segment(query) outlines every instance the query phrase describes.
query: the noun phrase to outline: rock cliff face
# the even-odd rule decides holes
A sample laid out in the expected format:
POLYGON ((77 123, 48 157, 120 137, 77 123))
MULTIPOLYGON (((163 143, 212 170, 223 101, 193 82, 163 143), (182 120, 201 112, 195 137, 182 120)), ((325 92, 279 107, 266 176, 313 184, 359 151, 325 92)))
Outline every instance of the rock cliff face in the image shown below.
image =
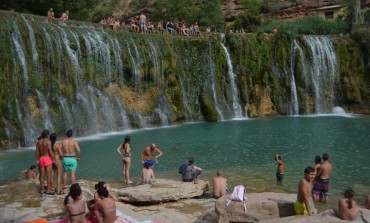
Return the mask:
MULTIPOLYGON (((289 19, 296 18, 313 15, 315 14, 315 9, 322 7, 334 5, 338 4, 338 0, 318 0, 314 1, 310 0, 297 0, 293 1, 281 0, 263 0, 261 4, 262 4, 262 14, 263 18, 282 19, 289 19)), ((245 10, 244 6, 239 1, 235 0, 222 0, 221 4, 222 10, 224 14, 227 21, 233 21, 237 15, 245 10)), ((361 7, 364 8, 370 7, 370 0, 361 0, 361 7)))

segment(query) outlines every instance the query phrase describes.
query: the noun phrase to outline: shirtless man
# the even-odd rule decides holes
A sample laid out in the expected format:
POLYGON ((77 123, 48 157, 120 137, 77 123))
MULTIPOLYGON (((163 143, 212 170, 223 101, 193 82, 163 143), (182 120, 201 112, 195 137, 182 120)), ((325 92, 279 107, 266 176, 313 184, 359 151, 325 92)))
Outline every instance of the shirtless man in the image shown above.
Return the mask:
POLYGON ((53 8, 50 8, 48 12, 47 11, 47 16, 50 18, 55 18, 53 8))
POLYGON ((322 157, 324 162, 321 165, 316 175, 316 179, 312 191, 313 196, 314 194, 314 201, 316 202, 320 200, 320 194, 322 193, 324 197, 324 202, 326 203, 328 202, 329 188, 329 180, 330 174, 332 171, 332 164, 328 161, 329 157, 327 153, 324 153, 322 157))
POLYGON ((62 15, 61 17, 62 21, 67 21, 69 18, 69 12, 67 9, 62 15))
POLYGON ((40 169, 39 182, 40 180, 41 193, 43 196, 46 195, 52 195, 55 193, 51 192, 52 176, 52 166, 54 158, 54 154, 51 147, 51 142, 49 139, 49 131, 44 129, 41 135, 41 139, 37 141, 36 148, 36 157, 37 157, 40 169), (44 181, 45 171, 47 175, 47 191, 44 191, 44 181))
POLYGON ((141 154, 141 162, 144 164, 148 162, 150 167, 153 168, 154 166, 155 160, 154 162, 153 155, 155 159, 156 159, 162 156, 163 154, 163 153, 160 149, 159 150, 153 142, 150 147, 146 147, 141 154), (155 153, 158 153, 158 155, 154 156, 155 153))
POLYGON ((306 215, 306 214, 310 215, 310 216, 314 214, 314 207, 311 207, 310 202, 311 183, 315 175, 315 170, 311 167, 309 166, 305 168, 304 173, 304 178, 303 178, 299 181, 297 197, 297 201, 294 203, 294 207, 296 215, 306 215))
POLYGON ((140 29, 141 33, 144 33, 146 30, 146 17, 143 12, 142 12, 139 18, 140 29))
POLYGON ((67 183, 67 175, 69 171, 71 174, 71 184, 75 184, 75 172, 77 168, 77 163, 80 159, 80 148, 78 144, 73 138, 73 132, 72 130, 68 130, 66 134, 67 138, 63 140, 62 139, 61 145, 62 143, 62 150, 64 155, 62 163, 63 169, 64 170, 63 181, 64 187, 66 187, 67 183), (77 153, 77 158, 76 155, 76 151, 77 153))
POLYGON ((276 177, 276 181, 277 185, 281 185, 283 184, 284 174, 284 166, 285 166, 283 161, 282 160, 280 155, 278 154, 276 154, 275 157, 275 161, 276 161, 278 165, 277 168, 276 177))
POLYGON ((223 172, 221 171, 217 171, 217 175, 214 179, 213 177, 213 198, 217 199, 221 197, 227 193, 227 179, 223 176, 223 172))

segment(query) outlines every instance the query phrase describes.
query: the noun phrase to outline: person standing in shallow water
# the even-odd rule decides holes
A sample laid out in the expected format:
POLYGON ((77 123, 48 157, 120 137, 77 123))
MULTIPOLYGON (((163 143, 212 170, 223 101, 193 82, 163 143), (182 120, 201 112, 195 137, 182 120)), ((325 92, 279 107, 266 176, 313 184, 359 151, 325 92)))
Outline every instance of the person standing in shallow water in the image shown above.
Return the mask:
POLYGON ((283 161, 282 160, 280 155, 278 154, 276 154, 275 157, 275 161, 276 161, 278 165, 277 168, 276 177, 276 181, 277 185, 281 185, 283 184, 284 174, 284 166, 285 166, 283 161))
POLYGON ((329 156, 326 152, 322 157, 324 162, 321 165, 316 174, 316 179, 313 187, 312 192, 314 196, 314 201, 316 202, 320 200, 320 195, 323 194, 324 198, 324 202, 326 203, 328 202, 329 190, 329 180, 330 174, 332 171, 332 164, 328 161, 329 157, 329 156))
POLYGON ((130 179, 130 175, 129 173, 131 165, 131 153, 130 140, 130 136, 127 136, 124 138, 124 142, 118 146, 117 151, 120 155, 122 159, 123 164, 123 168, 122 172, 124 180, 124 182, 128 184, 133 183, 130 179))

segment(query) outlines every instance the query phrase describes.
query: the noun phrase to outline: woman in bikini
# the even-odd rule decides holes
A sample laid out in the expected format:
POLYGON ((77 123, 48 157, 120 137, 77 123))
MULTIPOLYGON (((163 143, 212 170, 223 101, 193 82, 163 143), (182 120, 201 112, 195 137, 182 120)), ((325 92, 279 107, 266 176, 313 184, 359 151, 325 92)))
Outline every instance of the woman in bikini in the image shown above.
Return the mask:
POLYGON ((71 185, 69 194, 66 197, 64 201, 65 209, 65 216, 69 217, 69 222, 72 223, 85 223, 87 222, 85 214, 87 209, 86 203, 84 199, 83 200, 81 195, 82 193, 81 188, 78 183, 76 183, 71 185))
POLYGON ((130 136, 126 136, 123 143, 118 146, 117 151, 119 153, 122 158, 123 166, 123 171, 122 171, 124 179, 124 182, 128 184, 133 183, 130 179, 129 170, 130 170, 131 162, 131 155, 130 140, 130 136))
POLYGON ((53 168, 54 176, 56 173, 57 177, 57 187, 56 191, 58 195, 64 194, 64 191, 61 190, 62 164, 61 159, 63 158, 60 144, 56 144, 57 135, 56 133, 52 133, 49 138, 51 142, 52 151, 53 151, 55 159, 53 162, 53 168))

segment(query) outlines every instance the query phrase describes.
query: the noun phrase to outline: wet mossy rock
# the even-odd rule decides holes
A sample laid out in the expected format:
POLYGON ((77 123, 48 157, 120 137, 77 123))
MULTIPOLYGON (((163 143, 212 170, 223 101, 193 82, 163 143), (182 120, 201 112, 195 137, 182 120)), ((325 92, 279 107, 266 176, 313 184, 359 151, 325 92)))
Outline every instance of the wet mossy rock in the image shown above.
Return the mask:
POLYGON ((65 130, 71 128, 80 136, 98 132, 115 131, 130 128, 138 128, 201 120, 212 121, 225 120, 235 118, 318 113, 330 113, 333 106, 340 106, 353 113, 369 113, 369 85, 365 76, 367 48, 368 43, 358 39, 360 35, 354 35, 356 42, 349 36, 300 36, 296 38, 266 34, 215 34, 211 36, 189 37, 153 34, 137 34, 123 28, 113 31, 99 25, 72 21, 64 23, 59 20, 49 20, 44 17, 0 11, 0 127, 0 147, 24 146, 32 145, 44 127, 51 131, 64 134, 65 130), (320 89, 316 88, 315 78, 320 80, 320 89), (319 52, 323 59, 319 60, 319 52))

